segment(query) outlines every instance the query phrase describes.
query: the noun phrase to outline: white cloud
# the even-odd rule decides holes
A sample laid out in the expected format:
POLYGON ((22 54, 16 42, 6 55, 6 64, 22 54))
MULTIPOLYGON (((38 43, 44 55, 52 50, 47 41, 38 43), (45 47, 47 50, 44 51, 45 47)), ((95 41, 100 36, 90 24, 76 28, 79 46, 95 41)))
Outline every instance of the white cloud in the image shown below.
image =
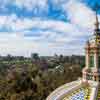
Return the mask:
POLYGON ((24 32, 22 33, 26 32, 26 34, 28 30, 32 28, 34 29, 38 29, 45 32, 46 31, 47 32, 49 33, 50 31, 50 35, 53 35, 53 33, 59 34, 58 33, 62 35, 63 34, 67 36, 68 35, 77 35, 75 36, 80 35, 83 33, 79 31, 75 25, 68 22, 64 22, 55 20, 49 20, 49 19, 47 20, 39 18, 31 18, 33 19, 24 18, 22 19, 17 17, 17 16, 13 14, 9 16, 0 16, 0 21, 1 25, 0 23, 0 28, 4 27, 11 30, 12 31, 17 32, 15 31, 24 32), (45 28, 45 31, 44 30, 45 28), (70 33, 72 34, 69 34, 70 33))
MULTIPOLYGON (((67 16, 70 21, 71 22, 65 22, 56 20, 48 19, 37 18, 33 17, 32 19, 26 18, 21 19, 14 14, 6 16, 0 16, 0 28, 1 28, 5 27, 13 32, 9 33, 0 33, 0 48, 1 54, 4 54, 11 53, 15 55, 27 55, 27 57, 30 53, 31 52, 38 52, 42 55, 52 55, 56 52, 61 54, 62 53, 68 55, 66 54, 73 53, 83 53, 81 51, 84 45, 79 44, 78 42, 79 40, 79 43, 81 38, 78 40, 77 41, 77 37, 87 36, 91 34, 92 36, 92 33, 90 33, 91 29, 93 29, 94 25, 94 21, 95 17, 94 16, 94 12, 84 4, 80 2, 77 0, 68 0, 65 4, 65 1, 61 2, 61 0, 55 0, 55 4, 54 2, 55 7, 58 6, 56 7, 60 6, 63 11, 65 11, 67 16), (39 30, 34 32, 32 31, 28 29, 33 28, 39 30), (25 34, 33 34, 33 36, 27 36, 25 38, 25 34), (34 34, 39 34, 39 36, 35 36, 34 34), (74 45, 69 43, 73 42, 74 44, 74 45)), ((47 0, 16 0, 16 3, 15 1, 11 1, 15 4, 20 8, 22 8, 24 7, 29 10, 40 8, 38 9, 43 10, 48 10, 47 0)))
POLYGON ((47 10, 48 8, 48 6, 47 2, 48 4, 47 0, 15 0, 15 4, 19 7, 21 8, 24 7, 29 10, 36 9, 40 8, 40 11, 42 9, 43 10, 47 10))
POLYGON ((11 33, 0 33, 0 48, 1 54, 6 54, 10 53, 14 55, 21 55, 30 56, 28 55, 32 52, 38 52, 42 55, 53 55, 56 51, 57 49, 57 53, 63 54, 68 52, 67 49, 66 47, 65 49, 65 44, 67 48, 67 45, 69 48, 70 46, 70 45, 68 46, 67 43, 68 43, 73 40, 71 39, 75 37, 70 36, 72 35, 71 34, 68 36, 67 36, 69 33, 68 34, 66 30, 66 34, 60 34, 62 33, 58 34, 57 32, 50 32, 50 30, 49 30, 45 32, 41 30, 40 32, 41 36, 35 37, 24 37, 23 32, 21 33, 22 32, 16 33, 17 32, 13 33, 15 32, 11 33))
POLYGON ((78 25, 81 27, 85 28, 89 28, 93 29, 95 20, 95 15, 93 11, 91 10, 93 9, 91 9, 81 2, 80 2, 77 0, 70 0, 69 2, 63 5, 63 9, 65 10, 68 15, 69 21, 70 19, 71 23, 78 25))
POLYGON ((47 12, 48 10, 48 0, 0 0, 0 8, 4 8, 2 9, 6 8, 7 5, 16 5, 17 7, 22 9, 23 8, 24 8, 30 11, 34 10, 38 11, 42 10, 40 11, 44 11, 47 12))
POLYGON ((27 39, 23 39, 25 38, 19 36, 15 34, 2 33, 1 35, 0 33, 0 53, 1 55, 5 55, 9 53, 13 54, 14 55, 22 55, 29 56, 29 55, 33 50, 34 52, 34 48, 38 47, 37 46, 35 42, 29 41, 27 39))

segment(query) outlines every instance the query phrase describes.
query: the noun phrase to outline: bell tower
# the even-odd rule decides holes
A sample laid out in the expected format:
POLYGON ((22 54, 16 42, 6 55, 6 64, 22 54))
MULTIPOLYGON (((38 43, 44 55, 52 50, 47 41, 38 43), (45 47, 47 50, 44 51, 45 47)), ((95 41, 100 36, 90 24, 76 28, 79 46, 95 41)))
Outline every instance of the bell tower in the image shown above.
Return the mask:
POLYGON ((87 41, 85 49, 85 63, 86 61, 85 67, 82 72, 83 74, 83 80, 85 81, 89 81, 90 80, 100 82, 100 34, 99 23, 97 14, 96 12, 96 16, 95 27, 93 36, 87 41))

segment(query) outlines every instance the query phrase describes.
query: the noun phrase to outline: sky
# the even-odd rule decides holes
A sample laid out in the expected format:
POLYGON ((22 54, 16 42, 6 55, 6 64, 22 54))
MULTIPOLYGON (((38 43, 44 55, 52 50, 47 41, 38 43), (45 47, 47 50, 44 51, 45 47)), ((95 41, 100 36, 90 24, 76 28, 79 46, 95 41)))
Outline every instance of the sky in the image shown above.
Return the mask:
MULTIPOLYGON (((96 4, 99 4, 99 0, 0 0, 0 55, 5 55, 9 54, 17 56, 30 56, 31 53, 38 53, 43 56, 51 56, 55 54, 55 53, 59 55, 61 54, 65 55, 80 54, 78 55, 84 54, 84 50, 85 44, 88 39, 93 33, 94 26, 95 20, 95 13, 94 9, 96 4)), ((98 17, 100 20, 99 9, 98 11, 98 17)))

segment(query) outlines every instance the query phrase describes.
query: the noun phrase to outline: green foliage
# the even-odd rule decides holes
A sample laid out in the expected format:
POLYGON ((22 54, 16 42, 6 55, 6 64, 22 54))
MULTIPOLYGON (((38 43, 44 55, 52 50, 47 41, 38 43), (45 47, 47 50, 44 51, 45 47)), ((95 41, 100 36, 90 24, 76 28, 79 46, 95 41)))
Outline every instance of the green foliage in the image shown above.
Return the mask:
MULTIPOLYGON (((60 56, 61 62, 59 61, 55 61, 51 63, 45 63, 47 64, 43 66, 48 66, 48 68, 44 70, 41 70, 41 68, 42 64, 40 62, 36 63, 34 63, 30 60, 32 59, 22 59, 21 57, 21 60, 17 59, 13 59, 12 61, 4 60, 0 62, 0 100, 45 100, 48 95, 55 89, 60 86, 68 82, 75 80, 80 76, 81 76, 81 69, 79 64, 73 63, 75 64, 70 63, 69 64, 63 56, 60 56), (60 65, 59 66, 59 67, 56 66, 60 65), (63 69, 62 71, 60 70, 63 69), (69 76, 70 73, 70 78, 69 76)), ((34 58, 38 59, 37 58, 37 53, 34 58)))

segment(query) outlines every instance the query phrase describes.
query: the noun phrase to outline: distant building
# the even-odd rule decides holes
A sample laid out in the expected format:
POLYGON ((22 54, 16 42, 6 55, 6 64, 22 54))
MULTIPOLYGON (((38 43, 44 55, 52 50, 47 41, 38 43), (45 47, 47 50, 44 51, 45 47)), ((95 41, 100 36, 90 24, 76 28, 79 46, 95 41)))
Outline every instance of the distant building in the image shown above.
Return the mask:
MULTIPOLYGON (((86 62, 85 66, 86 65, 82 72, 83 74, 83 75, 82 79, 77 80, 73 82, 66 84, 57 89, 48 96, 46 100, 100 100, 100 32, 98 18, 96 14, 96 20, 94 33, 92 37, 87 41, 85 51, 86 49, 86 62)), ((70 76, 71 75, 67 76, 70 77, 70 76)))

